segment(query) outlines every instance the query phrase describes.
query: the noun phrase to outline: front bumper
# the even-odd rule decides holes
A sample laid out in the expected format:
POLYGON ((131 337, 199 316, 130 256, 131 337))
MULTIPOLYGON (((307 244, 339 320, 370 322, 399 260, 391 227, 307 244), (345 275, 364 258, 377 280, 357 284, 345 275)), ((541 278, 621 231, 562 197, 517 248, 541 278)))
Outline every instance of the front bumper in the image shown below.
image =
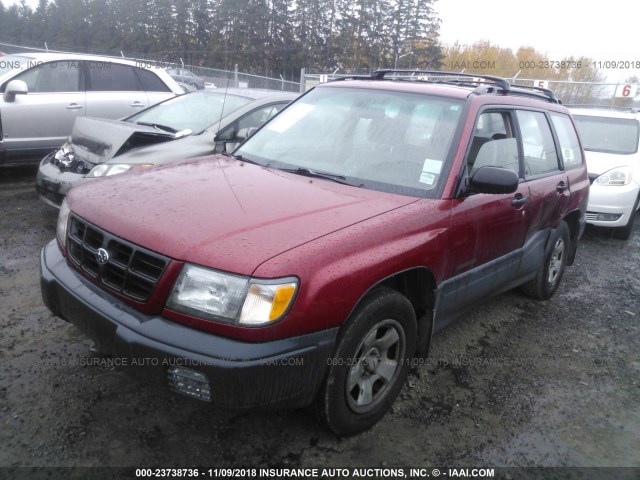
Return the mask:
POLYGON ((210 399, 215 405, 235 409, 262 407, 292 408, 306 405, 312 402, 324 377, 327 361, 332 355, 337 334, 337 328, 296 337, 260 343, 249 343, 222 337, 172 322, 160 316, 149 316, 117 301, 106 293, 85 280, 68 266, 54 239, 41 252, 41 286, 44 303, 56 315, 72 323, 95 342, 100 350, 113 355, 135 377, 169 389, 168 372, 177 365, 186 367, 206 377, 210 386, 210 399))
POLYGON ((597 226, 610 227, 623 227, 627 225, 632 214, 634 206, 640 190, 640 185, 632 181, 628 185, 622 186, 601 186, 594 182, 590 188, 588 205, 587 210, 587 223, 597 226), (612 216, 618 217, 615 220, 612 216))
POLYGON ((38 169, 36 177, 36 188, 42 201, 54 207, 59 208, 64 198, 71 188, 91 180, 82 174, 66 171, 62 171, 56 166, 50 163, 50 157, 56 153, 53 152, 42 160, 38 169))

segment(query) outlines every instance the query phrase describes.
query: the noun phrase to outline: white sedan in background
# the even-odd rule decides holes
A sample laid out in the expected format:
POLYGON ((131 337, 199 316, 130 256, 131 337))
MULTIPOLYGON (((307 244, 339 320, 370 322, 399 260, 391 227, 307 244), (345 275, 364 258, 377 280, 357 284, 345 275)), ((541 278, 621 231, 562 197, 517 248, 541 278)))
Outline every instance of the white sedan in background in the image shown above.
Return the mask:
POLYGON ((570 108, 585 151, 589 176, 591 183, 587 213, 587 222, 596 226, 614 227, 614 237, 626 240, 631 236, 636 213, 640 206, 640 113, 630 109, 582 108, 570 108))

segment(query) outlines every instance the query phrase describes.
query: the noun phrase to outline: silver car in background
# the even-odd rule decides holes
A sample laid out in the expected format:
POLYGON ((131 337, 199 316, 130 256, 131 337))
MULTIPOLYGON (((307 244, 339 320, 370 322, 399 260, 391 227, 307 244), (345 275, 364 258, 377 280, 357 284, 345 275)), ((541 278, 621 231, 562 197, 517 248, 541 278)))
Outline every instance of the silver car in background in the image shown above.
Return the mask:
POLYGON ((182 83, 189 85, 195 89, 200 90, 205 89, 205 83, 204 79, 196 75, 189 70, 182 68, 169 68, 165 71, 177 82, 182 83))
POLYGON ((225 151, 229 152, 299 95, 296 94, 254 89, 217 89, 197 91, 167 100, 121 121, 89 118, 78 118, 68 142, 42 160, 36 178, 36 187, 42 200, 51 206, 58 207, 70 189, 79 184, 128 171, 184 159, 197 157, 225 151))
POLYGON ((184 93, 175 81, 161 68, 155 68, 147 62, 138 62, 115 58, 87 55, 52 53, 21 53, 3 56, 0 62, 0 164, 40 160, 44 155, 62 144, 70 133, 76 118, 87 116, 114 119, 129 116, 163 100, 184 93))

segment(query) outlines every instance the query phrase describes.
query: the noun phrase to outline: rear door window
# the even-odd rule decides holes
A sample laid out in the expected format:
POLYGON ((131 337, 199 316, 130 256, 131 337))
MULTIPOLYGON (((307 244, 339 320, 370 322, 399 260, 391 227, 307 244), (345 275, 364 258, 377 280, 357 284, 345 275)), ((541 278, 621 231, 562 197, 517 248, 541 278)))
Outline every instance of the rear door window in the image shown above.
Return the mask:
POLYGON ((558 157, 551 129, 546 116, 543 112, 521 110, 517 110, 516 114, 521 134, 524 159, 525 176, 533 176, 551 173, 559 170, 558 157))
POLYGON ((87 91, 139 91, 143 90, 142 84, 135 72, 132 66, 118 64, 110 62, 87 62, 86 74, 87 76, 87 91))

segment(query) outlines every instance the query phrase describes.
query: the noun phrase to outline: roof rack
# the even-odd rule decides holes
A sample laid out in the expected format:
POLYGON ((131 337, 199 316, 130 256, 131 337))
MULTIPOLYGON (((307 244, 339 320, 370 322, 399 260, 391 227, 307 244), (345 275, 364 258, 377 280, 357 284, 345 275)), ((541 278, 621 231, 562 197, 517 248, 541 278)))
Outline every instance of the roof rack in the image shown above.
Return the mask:
POLYGON ((534 97, 539 99, 543 98, 553 103, 562 104, 560 100, 556 98, 554 92, 546 88, 516 85, 511 85, 505 78, 487 75, 469 73, 427 70, 411 70, 383 69, 374 71, 370 76, 357 75, 340 78, 335 80, 383 80, 392 74, 398 76, 404 80, 420 81, 451 84, 469 87, 474 87, 473 93, 480 95, 494 93, 498 90, 503 94, 511 94, 534 97))
POLYGON ((426 75, 432 77, 452 77, 456 80, 450 80, 446 82, 463 83, 470 84, 476 86, 478 80, 482 80, 482 83, 489 83, 497 86, 505 92, 509 92, 511 88, 510 84, 504 78, 486 75, 463 73, 443 71, 423 70, 405 70, 386 69, 374 71, 370 77, 380 80, 384 79, 387 74, 395 73, 396 74, 404 74, 409 76, 422 75, 426 75), (460 81, 459 77, 474 79, 475 81, 468 82, 460 81))

